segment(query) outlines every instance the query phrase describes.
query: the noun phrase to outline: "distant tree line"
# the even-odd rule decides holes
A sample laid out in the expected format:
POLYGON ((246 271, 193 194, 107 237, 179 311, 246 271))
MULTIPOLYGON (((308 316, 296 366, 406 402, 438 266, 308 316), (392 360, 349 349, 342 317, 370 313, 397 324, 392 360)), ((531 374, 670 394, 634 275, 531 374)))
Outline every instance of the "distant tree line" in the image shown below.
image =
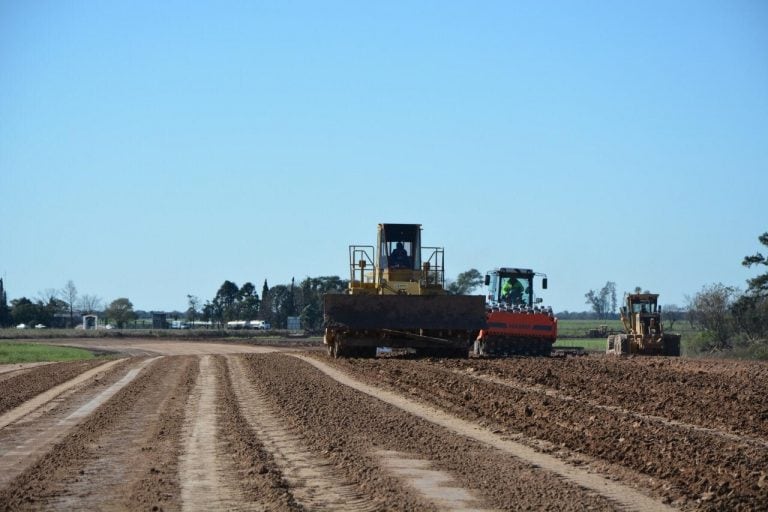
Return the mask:
POLYGON ((105 321, 113 321, 117 327, 122 327, 128 322, 136 319, 136 314, 133 310, 133 306, 127 298, 119 298, 113 301, 105 308, 101 299, 94 295, 86 294, 80 295, 73 281, 69 280, 61 289, 47 289, 39 294, 37 298, 32 299, 25 297, 14 299, 8 302, 3 280, 0 278, 0 327, 8 327, 23 324, 31 329, 37 326, 65 328, 70 328, 75 326, 81 315, 97 314, 105 321))
MULTIPOLYGON (((686 320, 699 333, 688 345, 695 352, 720 352, 732 350, 746 351, 751 356, 768 359, 768 270, 747 281, 747 289, 742 292, 739 288, 718 283, 703 286, 701 290, 692 297, 688 296, 686 306, 681 308, 674 304, 663 306, 662 317, 665 324, 671 329, 677 321, 686 320)), ((567 311, 556 314, 561 319, 618 319, 615 284, 610 281, 599 291, 589 290, 584 296, 593 311, 573 313, 567 311)), ((749 268, 753 266, 764 269, 768 264, 768 257, 758 252, 743 259, 742 265, 749 268)), ((768 247, 768 231, 757 238, 763 246, 768 247)), ((641 293, 641 287, 636 287, 633 293, 641 293)), ((642 293, 650 293, 646 289, 642 293)))
POLYGON ((348 288, 348 281, 336 276, 322 276, 320 277, 307 277, 297 285, 293 279, 290 284, 282 284, 270 287, 265 279, 259 296, 253 283, 247 282, 240 287, 234 282, 227 280, 220 286, 215 296, 200 307, 197 297, 188 295, 187 319, 191 321, 198 319, 211 322, 215 325, 222 326, 228 321, 239 320, 263 320, 269 323, 275 328, 286 328, 288 317, 299 316, 302 328, 308 331, 321 331, 323 322, 323 296, 327 293, 341 293, 348 288))
MULTIPOLYGON (((670 329, 676 321, 686 320, 700 332, 692 347, 697 351, 710 352, 744 348, 768 358, 768 270, 748 280, 746 291, 719 283, 707 285, 692 297, 688 297, 684 309, 673 304, 663 306, 663 319, 670 329)), ((197 296, 187 295, 188 308, 185 314, 188 320, 205 320, 220 326, 231 320, 264 320, 276 328, 285 328, 289 316, 299 316, 304 330, 319 332, 323 326, 323 296, 327 293, 342 293, 348 288, 348 281, 337 276, 307 277, 297 285, 295 281, 270 287, 265 278, 260 295, 252 283, 247 282, 240 287, 226 279, 212 298, 201 305, 197 296)), ((8 301, 4 283, 0 278, 0 328, 22 324, 32 327, 39 324, 51 327, 74 327, 76 314, 96 313, 120 328, 149 313, 134 311, 132 303, 126 298, 118 298, 105 307, 101 299, 94 295, 80 295, 71 279, 60 289, 47 289, 34 299, 23 297, 8 301)), ((592 311, 576 312, 562 311, 556 315, 562 319, 618 319, 616 284, 608 280, 600 290, 589 290, 584 296, 592 311)), ((468 294, 482 285, 483 277, 476 269, 470 269, 447 283, 446 289, 449 294, 468 294)), ((742 265, 766 270, 768 257, 759 252, 743 258, 742 265)), ((768 249, 768 231, 758 237, 759 242, 768 249)), ((638 286, 633 291, 640 294, 642 288, 638 286)))
MULTIPOLYGON (((688 307, 691 320, 703 330, 695 342, 695 347, 698 351, 713 352, 735 349, 746 350, 757 357, 768 358, 768 268, 767 271, 747 281, 747 289, 743 292, 737 288, 717 283, 704 286, 698 293, 688 299, 688 307)), ((758 252, 753 255, 744 257, 742 266, 762 268, 768 266, 768 257, 758 252)), ((759 236, 758 241, 768 249, 768 231, 759 236)))

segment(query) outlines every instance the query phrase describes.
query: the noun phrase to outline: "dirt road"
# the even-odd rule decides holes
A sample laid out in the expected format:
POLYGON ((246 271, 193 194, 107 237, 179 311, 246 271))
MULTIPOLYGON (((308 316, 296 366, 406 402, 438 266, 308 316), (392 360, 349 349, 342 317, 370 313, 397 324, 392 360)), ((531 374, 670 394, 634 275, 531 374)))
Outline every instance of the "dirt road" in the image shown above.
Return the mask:
POLYGON ((768 505, 768 399, 760 392, 768 387, 768 364, 655 358, 613 360, 607 358, 476 360, 412 359, 330 360, 322 352, 219 343, 87 340, 89 346, 121 354, 117 360, 43 365, 0 374, 0 510, 497 510, 546 509, 567 510, 754 510, 768 505))

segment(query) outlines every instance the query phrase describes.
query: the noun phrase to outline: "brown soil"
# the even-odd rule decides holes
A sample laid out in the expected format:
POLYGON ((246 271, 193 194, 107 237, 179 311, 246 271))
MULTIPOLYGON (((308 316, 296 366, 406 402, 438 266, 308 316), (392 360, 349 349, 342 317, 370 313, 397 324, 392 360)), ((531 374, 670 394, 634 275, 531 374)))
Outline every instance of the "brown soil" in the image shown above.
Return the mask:
POLYGON ((363 379, 413 396, 465 418, 511 434, 523 434, 527 439, 547 441, 550 451, 562 449, 652 477, 658 483, 654 489, 666 502, 715 510, 750 510, 758 503, 768 503, 768 488, 765 469, 768 465, 768 440, 754 423, 725 418, 717 408, 726 408, 736 415, 751 416, 751 412, 765 408, 768 398, 753 394, 754 401, 739 410, 740 401, 726 405, 710 396, 715 390, 732 389, 730 382, 746 368, 753 381, 741 381, 749 394, 758 387, 766 389, 768 382, 762 365, 737 365, 733 372, 722 370, 699 373, 699 363, 687 370, 685 362, 666 363, 658 357, 662 371, 656 373, 648 360, 636 365, 634 360, 522 358, 496 361, 418 360, 390 359, 334 361, 338 367, 363 379), (654 414, 710 426, 754 425, 749 431, 752 436, 744 439, 638 417, 625 411, 634 409, 647 412, 648 407, 637 395, 646 392, 650 402, 667 397, 674 405, 651 408, 654 414), (674 375, 685 375, 689 386, 669 377, 668 366, 678 367, 674 375), (588 397, 595 402, 621 405, 621 411, 596 406, 582 397, 588 397), (478 378, 477 374, 493 375, 510 385, 478 378), (545 392, 551 388, 568 392, 568 398, 545 392))
POLYGON ((53 364, 2 374, 6 423, 0 425, 0 510, 96 509, 125 510, 504 510, 537 509, 578 510, 659 509, 666 505, 686 510, 756 510, 768 503, 768 373, 765 363, 689 360, 678 358, 603 358, 462 360, 389 358, 333 360, 316 351, 296 355, 296 349, 213 342, 200 343, 144 340, 86 340, 92 348, 146 356, 129 358, 79 381, 96 362, 53 364), (74 381, 54 397, 50 391, 74 381))
POLYGON ((89 369, 103 364, 104 360, 91 360, 72 362, 64 362, 38 366, 19 372, 14 372, 2 380, 2 387, 3 391, 0 395, 0 414, 18 406, 33 397, 76 376, 89 369))
POLYGON ((316 453, 322 454, 352 482, 356 482, 365 492, 387 504, 386 508, 401 510, 434 510, 435 506, 414 493, 405 493, 401 482, 383 468, 377 453, 383 450, 398 452, 429 461, 433 467, 447 472, 468 489, 483 498, 487 507, 507 510, 524 508, 541 509, 553 505, 562 510, 591 508, 599 510, 612 510, 616 507, 605 499, 562 481, 553 474, 535 469, 510 456, 415 417, 399 409, 342 385, 301 361, 281 355, 268 356, 245 356, 253 372, 253 385, 263 390, 291 428, 302 433, 306 445, 316 453))

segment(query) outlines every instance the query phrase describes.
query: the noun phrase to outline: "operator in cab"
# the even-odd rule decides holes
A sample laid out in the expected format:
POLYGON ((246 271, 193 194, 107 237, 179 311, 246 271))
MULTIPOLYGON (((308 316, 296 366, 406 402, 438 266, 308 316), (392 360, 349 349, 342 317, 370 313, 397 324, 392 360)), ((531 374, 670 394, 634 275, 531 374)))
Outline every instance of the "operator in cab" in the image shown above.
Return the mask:
POLYGON ((402 242, 398 241, 395 248, 390 255, 389 262, 389 266, 392 268, 410 268, 410 261, 407 253, 402 242))
POLYGON ((515 278, 509 278, 504 284, 502 288, 502 299, 511 304, 518 304, 522 303, 522 298, 524 290, 523 285, 515 278))

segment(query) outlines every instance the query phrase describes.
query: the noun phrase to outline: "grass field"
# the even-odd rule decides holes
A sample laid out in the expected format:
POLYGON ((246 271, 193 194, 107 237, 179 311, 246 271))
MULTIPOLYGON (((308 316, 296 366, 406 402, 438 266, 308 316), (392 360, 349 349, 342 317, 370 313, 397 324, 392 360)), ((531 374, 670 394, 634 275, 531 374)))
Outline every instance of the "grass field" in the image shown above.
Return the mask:
MULTIPOLYGON (((602 325, 606 325, 609 330, 613 330, 619 332, 623 332, 623 327, 620 320, 562 320, 558 319, 558 337, 584 337, 589 329, 595 329, 602 325)), ((664 322, 665 331, 678 333, 684 337, 695 332, 687 321, 677 321, 670 330, 668 322, 664 322)))
POLYGON ((93 353, 87 350, 75 348, 54 346, 31 343, 0 343, 0 364, 59 361, 67 361, 89 359, 94 357, 93 353))
POLYGON ((554 343, 554 348, 571 347, 581 347, 588 352, 604 352, 606 348, 606 338, 581 338, 579 339, 569 338, 567 339, 559 339, 554 343))
MULTIPOLYGON (((586 338, 587 331, 605 325, 610 330, 620 333, 624 331, 620 320, 558 320, 558 339, 554 347, 575 346, 582 347, 589 352, 604 352, 606 348, 606 337, 594 338, 586 338)), ((672 332, 681 334, 681 343, 683 355, 688 355, 688 343, 697 331, 693 330, 688 321, 677 321, 672 329, 668 328, 668 323, 664 323, 665 332, 672 332)))

